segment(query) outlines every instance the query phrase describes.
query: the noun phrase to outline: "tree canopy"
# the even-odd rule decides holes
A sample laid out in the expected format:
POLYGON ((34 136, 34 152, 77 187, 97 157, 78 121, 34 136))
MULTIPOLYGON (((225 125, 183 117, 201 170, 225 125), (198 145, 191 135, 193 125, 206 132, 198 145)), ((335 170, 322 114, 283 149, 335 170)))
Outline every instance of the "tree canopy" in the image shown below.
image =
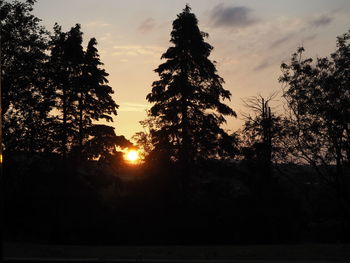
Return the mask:
MULTIPOLYGON (((56 23, 51 34, 40 24, 40 20, 32 14, 34 1, 28 0, 24 2, 16 1, 8 2, 0 1, 1 13, 1 78, 3 102, 1 106, 4 114, 4 145, 7 152, 19 151, 38 152, 56 152, 66 156, 70 153, 88 153, 88 149, 83 149, 86 143, 92 138, 95 143, 104 136, 90 134, 96 121, 102 120, 113 121, 112 116, 117 114, 118 106, 112 97, 114 91, 108 84, 108 73, 103 69, 96 46, 97 42, 95 38, 91 38, 85 51, 82 45, 84 36, 78 23, 67 32, 63 32, 61 27, 56 23)), ((118 140, 114 133, 107 129, 101 129, 97 126, 100 135, 105 130, 107 136, 114 134, 112 141, 116 144, 126 145, 123 140, 118 140)), ((101 147, 106 143, 101 142, 101 147)))
POLYGON ((160 79, 153 82, 151 93, 147 95, 147 100, 153 104, 149 114, 156 119, 159 126, 151 131, 156 154, 168 156, 173 160, 189 161, 224 156, 230 148, 231 142, 230 138, 220 126, 225 122, 225 116, 236 116, 235 112, 221 100, 230 99, 231 93, 222 86, 224 81, 217 73, 215 62, 210 61, 209 56, 213 47, 204 40, 209 35, 199 30, 197 17, 191 11, 189 5, 174 19, 170 42, 174 45, 167 49, 161 58, 167 60, 155 69, 160 79))

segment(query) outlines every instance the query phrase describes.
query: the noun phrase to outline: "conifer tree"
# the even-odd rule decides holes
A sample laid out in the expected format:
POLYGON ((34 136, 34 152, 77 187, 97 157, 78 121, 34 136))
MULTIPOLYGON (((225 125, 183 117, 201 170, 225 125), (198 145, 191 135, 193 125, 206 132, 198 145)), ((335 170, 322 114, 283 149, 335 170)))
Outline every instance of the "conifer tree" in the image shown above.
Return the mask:
POLYGON ((118 106, 111 96, 114 92, 108 84, 107 78, 108 74, 101 67, 103 64, 100 60, 96 47, 97 43, 95 38, 90 39, 86 52, 82 47, 82 34, 79 23, 68 32, 64 33, 58 25, 55 25, 55 33, 52 40, 51 58, 52 78, 52 84, 56 90, 57 102, 57 110, 61 113, 58 117, 57 128, 61 143, 59 150, 65 157, 71 149, 78 154, 85 152, 84 148, 84 144, 89 138, 89 132, 99 128, 92 129, 93 121, 98 121, 102 119, 109 121, 113 121, 111 114, 116 115, 118 106))
POLYGON ((49 113, 53 106, 53 95, 51 90, 47 86, 47 57, 46 53, 48 46, 48 32, 40 24, 40 20, 32 14, 33 6, 35 1, 28 0, 24 2, 14 1, 9 2, 5 1, 0 1, 1 41, 1 75, 2 97, 1 105, 4 118, 4 142, 6 151, 26 151, 33 152, 50 150, 50 143, 48 143, 47 135, 51 120, 49 113))
POLYGON ((113 89, 109 86, 107 78, 109 74, 102 68, 103 64, 100 60, 97 48, 96 49, 97 42, 95 38, 91 38, 88 44, 87 49, 84 55, 84 65, 82 71, 82 78, 79 97, 79 144, 82 149, 83 147, 83 142, 90 134, 88 132, 95 129, 88 129, 93 126, 92 121, 98 121, 102 119, 106 120, 108 122, 113 121, 112 114, 116 116, 118 106, 113 99, 111 95, 114 93, 113 89))
POLYGON ((202 159, 222 157, 227 153, 227 149, 231 148, 232 138, 219 126, 226 121, 224 116, 236 116, 235 112, 221 101, 225 99, 230 99, 231 93, 223 88, 224 81, 217 73, 215 63, 208 59, 213 47, 203 40, 209 35, 199 30, 197 17, 191 11, 190 7, 186 5, 185 9, 174 19, 170 42, 174 45, 167 49, 161 58, 167 60, 155 70, 159 75, 160 79, 152 83, 152 92, 147 95, 148 102, 154 103, 149 114, 157 119, 158 127, 152 130, 152 137, 155 147, 155 151, 158 155, 167 156, 173 160, 177 160, 184 164, 193 161, 202 159))
POLYGON ((79 91, 81 91, 81 83, 82 69, 84 58, 84 54, 82 46, 82 33, 80 30, 80 25, 78 24, 66 33, 62 32, 61 27, 56 24, 54 28, 55 33, 51 42, 51 55, 50 60, 52 72, 51 79, 51 84, 56 91, 57 101, 57 108, 62 114, 58 116, 57 131, 61 145, 59 151, 65 156, 74 143, 74 138, 77 138, 78 129, 75 124, 79 114, 78 105, 79 91))

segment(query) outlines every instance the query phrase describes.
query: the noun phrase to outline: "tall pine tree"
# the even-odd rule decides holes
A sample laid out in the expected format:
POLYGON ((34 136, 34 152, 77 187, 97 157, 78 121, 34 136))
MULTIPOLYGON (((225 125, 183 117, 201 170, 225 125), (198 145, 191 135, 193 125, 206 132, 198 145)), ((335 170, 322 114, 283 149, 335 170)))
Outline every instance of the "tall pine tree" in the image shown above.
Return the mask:
POLYGON ((149 114, 157 119, 158 127, 151 131, 156 155, 168 156, 170 159, 179 161, 184 164, 197 160, 220 157, 224 156, 231 147, 233 141, 220 126, 226 121, 224 116, 237 116, 233 110, 221 101, 225 99, 230 99, 231 93, 223 88, 224 81, 218 74, 214 63, 208 59, 213 47, 204 41, 208 34, 200 31, 198 27, 198 20, 187 4, 185 9, 179 14, 174 22, 170 41, 173 45, 160 58, 167 60, 154 71, 159 74, 160 80, 153 82, 151 93, 147 95, 148 102, 154 103, 149 114))
POLYGON ((55 33, 51 42, 51 53, 50 62, 52 71, 51 78, 51 84, 56 92, 57 102, 56 106, 60 114, 57 118, 58 121, 56 129, 61 145, 57 151, 60 152, 66 157, 68 150, 70 150, 76 140, 79 128, 76 126, 76 122, 79 118, 79 93, 81 96, 81 88, 82 70, 84 59, 84 54, 82 46, 82 33, 80 30, 80 25, 78 24, 66 33, 62 32, 61 27, 56 24, 54 28, 55 33))
POLYGON ((49 113, 53 106, 53 98, 52 90, 48 89, 47 84, 47 57, 46 53, 48 46, 48 32, 40 24, 40 20, 32 14, 33 6, 35 1, 28 0, 24 2, 14 1, 8 2, 4 1, 0 1, 1 41, 1 71, 2 101, 1 106, 3 111, 4 121, 4 142, 6 151, 26 151, 31 152, 46 151, 50 151, 51 149, 47 136, 51 120, 49 113))
MULTIPOLYGON (((103 64, 100 60, 96 47, 97 43, 95 38, 90 39, 86 52, 82 47, 82 33, 78 24, 67 32, 62 32, 61 27, 56 24, 54 29, 55 33, 51 42, 51 55, 50 59, 52 72, 51 77, 51 83, 56 91, 57 103, 56 107, 58 113, 56 127, 58 131, 58 141, 62 142, 58 150, 64 157, 69 153, 80 154, 86 152, 85 143, 94 137, 98 128, 103 126, 99 125, 94 128, 93 121, 105 120, 108 122, 113 120, 112 115, 116 115, 118 106, 112 98, 113 90, 108 84, 107 78, 108 74, 101 67, 103 64), (89 133, 94 130, 94 134, 89 133)), ((102 133, 107 129, 102 129, 98 134, 102 133)))
POLYGON ((83 68, 79 99, 79 144, 83 149, 83 141, 88 138, 90 128, 93 126, 92 121, 98 121, 102 119, 108 122, 113 121, 112 114, 116 116, 118 106, 113 99, 111 95, 114 93, 113 89, 109 86, 107 78, 109 74, 102 68, 103 64, 100 60, 97 48, 96 49, 97 42, 95 38, 91 38, 88 44, 84 57, 84 64, 83 68))

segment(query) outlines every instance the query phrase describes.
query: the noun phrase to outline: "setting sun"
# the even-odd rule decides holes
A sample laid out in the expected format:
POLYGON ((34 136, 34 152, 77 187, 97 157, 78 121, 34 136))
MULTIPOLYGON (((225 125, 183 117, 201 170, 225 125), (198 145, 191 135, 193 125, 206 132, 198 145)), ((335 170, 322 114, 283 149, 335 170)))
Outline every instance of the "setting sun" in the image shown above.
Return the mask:
POLYGON ((133 150, 129 150, 131 151, 126 152, 125 157, 126 160, 133 163, 137 162, 138 158, 139 160, 139 155, 137 151, 133 150))

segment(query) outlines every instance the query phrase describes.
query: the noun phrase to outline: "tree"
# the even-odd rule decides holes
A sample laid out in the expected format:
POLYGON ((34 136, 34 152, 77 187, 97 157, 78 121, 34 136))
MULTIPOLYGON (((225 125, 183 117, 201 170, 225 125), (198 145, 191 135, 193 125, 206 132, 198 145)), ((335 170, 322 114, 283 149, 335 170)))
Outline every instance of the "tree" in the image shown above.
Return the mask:
POLYGON ((242 153, 245 159, 255 161, 261 164, 266 169, 266 173, 270 174, 271 164, 274 162, 285 162, 286 154, 283 148, 284 132, 284 123, 283 118, 271 110, 270 103, 275 97, 276 92, 267 98, 262 97, 261 95, 249 98, 244 100, 245 107, 253 112, 251 114, 244 114, 245 123, 241 132, 242 149, 242 153))
MULTIPOLYGON (((299 48, 297 52, 293 54, 290 65, 282 64, 283 74, 279 80, 286 85, 284 96, 287 102, 289 111, 289 125, 291 128, 290 136, 294 139, 294 153, 314 167, 317 171, 326 181, 331 178, 327 178, 318 167, 323 166, 329 174, 340 175, 342 172, 340 168, 348 162, 347 149, 348 142, 349 112, 349 105, 350 101, 349 88, 346 84, 346 65, 339 67, 336 61, 325 58, 318 58, 313 66, 311 58, 303 59, 302 56, 305 48, 299 48), (332 164, 336 164, 336 171, 332 171, 332 164)), ((345 34, 342 38, 338 38, 338 47, 339 45, 339 39, 347 40, 349 35, 345 34)), ((331 57, 335 57, 339 52, 339 48, 331 57)))
POLYGON ((58 122, 56 126, 59 130, 61 145, 59 152, 66 156, 67 152, 74 148, 74 153, 81 154, 84 150, 84 144, 88 139, 91 134, 87 133, 92 130, 93 122, 103 119, 107 121, 113 121, 111 114, 117 115, 116 109, 119 107, 112 98, 113 90, 108 84, 107 78, 108 74, 105 70, 100 68, 103 64, 99 58, 98 51, 96 48, 97 42, 95 38, 90 39, 86 52, 82 47, 82 34, 79 23, 67 33, 62 32, 61 27, 56 24, 54 29, 55 33, 51 42, 51 50, 52 86, 56 91, 57 103, 56 107, 62 115, 57 116, 58 122))
POLYGON ((155 118, 150 116, 150 112, 148 110, 147 113, 148 117, 146 119, 139 122, 143 127, 145 131, 138 132, 133 135, 131 139, 135 142, 140 152, 140 156, 142 160, 146 160, 147 159, 146 163, 151 162, 152 162, 152 156, 151 154, 154 149, 154 145, 152 143, 152 138, 151 133, 150 131, 155 129, 156 122, 155 118))
POLYGON ((54 28, 54 35, 51 42, 51 52, 50 63, 52 71, 51 74, 51 85, 56 93, 56 108, 62 114, 57 117, 57 132, 62 146, 57 150, 65 156, 74 143, 74 139, 78 137, 77 135, 79 131, 76 126, 76 122, 79 118, 79 108, 78 110, 79 93, 81 90, 82 70, 84 55, 82 44, 82 33, 80 30, 80 25, 78 24, 66 33, 62 32, 61 27, 56 24, 54 28))
POLYGON ((279 80, 285 84, 284 96, 287 102, 289 113, 288 119, 290 148, 292 154, 313 166, 322 182, 333 187, 338 201, 339 211, 346 212, 346 189, 345 175, 348 173, 349 153, 350 101, 350 87, 349 83, 350 69, 350 31, 337 38, 337 50, 331 54, 331 58, 320 58, 313 64, 311 58, 303 58, 304 47, 299 48, 292 56, 290 64, 283 63, 281 67, 283 73, 279 80))
POLYGON ((119 147, 123 149, 128 148, 132 148, 134 145, 123 136, 117 136, 114 131, 114 128, 106 125, 94 125, 88 128, 88 132, 90 135, 90 139, 87 141, 83 150, 83 154, 89 159, 99 158, 101 160, 107 160, 117 152, 116 148, 119 147))
MULTIPOLYGON (((6 151, 50 152, 55 151, 65 156, 74 148, 83 151, 83 143, 96 137, 96 132, 89 135, 88 131, 94 131, 92 122, 102 120, 113 121, 111 114, 117 115, 116 110, 118 106, 111 96, 113 92, 112 88, 108 86, 107 73, 100 67, 104 64, 99 60, 96 38, 91 38, 85 53, 82 46, 82 32, 78 23, 67 32, 63 32, 60 26, 55 23, 54 32, 51 37, 44 27, 40 26, 40 20, 31 14, 35 0, 29 0, 21 2, 15 0, 9 3, 5 1, 0 1, 1 13, 1 81, 3 100, 1 104, 4 115, 5 147, 6 151)), ((102 129, 98 125, 99 134, 109 129, 102 129)), ((106 135, 110 134, 109 130, 106 135)))
POLYGON ((105 70, 100 68, 103 64, 99 58, 98 51, 96 48, 97 42, 95 38, 91 38, 88 44, 87 49, 84 55, 84 64, 82 70, 82 79, 79 88, 79 140, 79 147, 83 150, 83 141, 87 139, 90 134, 88 132, 89 128, 93 126, 92 122, 93 120, 98 121, 102 119, 106 120, 108 122, 113 120, 111 114, 117 115, 117 110, 118 106, 113 99, 111 95, 114 93, 112 89, 108 84, 107 78, 109 74, 105 72, 105 70))
POLYGON ((348 32, 337 38, 337 49, 334 53, 330 54, 334 64, 333 74, 337 84, 337 89, 333 91, 331 90, 327 92, 332 96, 331 99, 336 99, 336 108, 332 108, 332 114, 330 117, 338 121, 338 125, 342 128, 340 128, 339 139, 336 147, 337 155, 337 160, 336 162, 339 169, 343 162, 350 168, 350 42, 350 29, 348 32))
POLYGON ((2 99, 1 105, 4 118, 4 142, 6 151, 49 151, 53 148, 47 137, 50 127, 51 118, 49 114, 54 105, 52 92, 47 85, 47 57, 46 53, 48 46, 48 32, 40 24, 40 20, 31 13, 32 12, 35 1, 31 0, 24 1, 26 2, 13 1, 9 3, 5 1, 0 1, 1 33, 1 73, 2 99))
POLYGON ((213 47, 204 41, 208 34, 200 31, 198 27, 198 20, 187 4, 185 8, 174 21, 170 41, 173 45, 160 57, 167 60, 155 70, 161 79, 152 83, 152 92, 146 96, 149 103, 154 103, 149 114, 154 118, 158 124, 151 132, 152 140, 155 147, 154 151, 159 156, 166 156, 170 159, 185 164, 196 160, 221 157, 228 153, 226 146, 231 145, 231 137, 219 126, 225 122, 224 116, 236 116, 235 112, 228 106, 221 102, 221 100, 230 99, 231 93, 222 87, 224 81, 217 73, 215 63, 208 59, 213 47))

